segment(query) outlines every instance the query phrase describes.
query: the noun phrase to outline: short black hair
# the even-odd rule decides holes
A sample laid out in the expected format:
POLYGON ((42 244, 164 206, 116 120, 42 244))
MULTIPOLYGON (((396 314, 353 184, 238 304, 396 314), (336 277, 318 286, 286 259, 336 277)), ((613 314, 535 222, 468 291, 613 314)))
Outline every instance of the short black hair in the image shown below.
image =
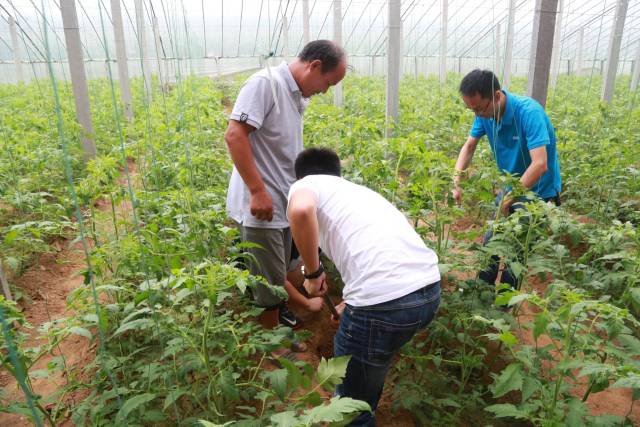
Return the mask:
POLYGON ((333 150, 326 148, 308 148, 300 153, 296 159, 294 168, 297 179, 301 179, 309 175, 331 175, 341 177, 341 168, 339 156, 333 150))
POLYGON ((298 55, 299 59, 304 62, 311 62, 315 60, 320 60, 322 64, 321 69, 323 74, 336 68, 340 62, 344 60, 345 56, 345 50, 332 41, 328 40, 316 40, 310 42, 304 46, 302 50, 298 55))
POLYGON ((493 72, 489 70, 474 69, 474 70, 468 73, 462 80, 459 87, 459 91, 463 96, 472 97, 479 93, 482 99, 491 98, 496 91, 501 89, 499 81, 493 72))

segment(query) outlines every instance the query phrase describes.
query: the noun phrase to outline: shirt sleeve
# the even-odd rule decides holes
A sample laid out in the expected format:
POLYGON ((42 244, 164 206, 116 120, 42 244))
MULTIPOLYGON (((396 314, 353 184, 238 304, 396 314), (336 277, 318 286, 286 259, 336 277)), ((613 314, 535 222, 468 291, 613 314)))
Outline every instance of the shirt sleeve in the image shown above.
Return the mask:
POLYGON ((317 199, 319 199, 319 190, 317 185, 308 179, 303 179, 295 182, 290 188, 288 195, 288 202, 290 202, 292 196, 296 192, 302 189, 309 190, 314 193, 317 199))
POLYGON ((476 116, 469 134, 470 136, 475 138, 479 138, 483 137, 486 133, 482 122, 480 118, 476 116))
POLYGON ((534 109, 527 111, 523 118, 523 127, 528 150, 530 150, 550 144, 550 140, 549 131, 547 125, 547 119, 544 111, 541 109, 534 109))
POLYGON ((256 129, 261 129, 264 120, 274 105, 274 99, 269 79, 261 77, 252 77, 241 88, 233 108, 230 119, 249 124, 256 129))

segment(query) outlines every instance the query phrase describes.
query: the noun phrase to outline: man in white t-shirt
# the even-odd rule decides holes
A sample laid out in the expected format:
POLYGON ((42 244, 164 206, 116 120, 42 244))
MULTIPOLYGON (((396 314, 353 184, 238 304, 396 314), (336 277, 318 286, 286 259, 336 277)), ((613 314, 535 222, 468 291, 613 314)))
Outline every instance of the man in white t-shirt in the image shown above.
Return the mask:
MULTIPOLYGON (((291 236, 286 214, 287 195, 290 185, 295 181, 294 166, 295 158, 303 148, 302 136, 303 128, 302 117, 309 97, 324 92, 342 80, 346 71, 346 56, 343 48, 328 40, 316 40, 307 44, 293 61, 259 71, 250 77, 241 88, 233 108, 225 135, 225 140, 234 164, 227 195, 227 212, 240 226, 242 242, 253 243, 245 249, 252 255, 248 266, 252 274, 262 275, 271 286, 284 286, 291 297, 304 304, 309 310, 316 311, 322 309, 322 300, 318 298, 306 300, 285 280, 291 252, 291 236)), ((266 326, 274 326, 276 322, 294 328, 300 325, 298 320, 288 309, 284 301, 264 286, 258 284, 254 294, 256 305, 266 308, 260 320, 266 326)))
MULTIPOLYGON (((292 234, 305 266, 305 288, 310 295, 322 295, 327 291, 324 272, 318 256, 318 246, 334 262, 345 284, 343 291, 344 305, 339 328, 334 340, 334 356, 351 355, 344 381, 336 390, 338 395, 366 401, 374 412, 382 391, 385 377, 394 356, 417 332, 431 322, 438 308, 440 299, 440 278, 437 255, 428 248, 401 212, 379 194, 365 187, 350 182, 340 177, 340 161, 336 153, 328 149, 310 148, 299 154, 295 163, 296 182, 289 191, 287 212, 292 234)), ((362 413, 351 425, 375 425, 374 413, 362 413)))

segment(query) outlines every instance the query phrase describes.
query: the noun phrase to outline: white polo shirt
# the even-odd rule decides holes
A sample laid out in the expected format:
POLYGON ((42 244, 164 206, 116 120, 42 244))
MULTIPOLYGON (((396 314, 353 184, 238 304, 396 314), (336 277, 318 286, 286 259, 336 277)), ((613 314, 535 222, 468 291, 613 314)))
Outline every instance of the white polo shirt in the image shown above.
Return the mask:
POLYGON ((271 67, 271 73, 277 99, 274 99, 269 72, 265 68, 251 76, 242 86, 229 119, 247 123, 256 129, 249 137, 256 166, 273 201, 273 221, 257 220, 250 212, 250 193, 234 165, 227 193, 227 213, 235 221, 246 226, 262 228, 285 228, 289 226, 286 216, 287 194, 291 185, 295 180, 294 163, 297 156, 303 149, 302 135, 303 129, 302 117, 308 101, 302 94, 289 69, 285 62, 277 67, 271 67))
POLYGON ((429 249, 401 212, 379 194, 363 186, 355 184, 339 177, 324 175, 310 175, 293 184, 288 195, 289 201, 294 192, 304 189, 312 191, 317 197, 317 215, 319 226, 319 246, 335 264, 345 284, 343 296, 346 303, 355 306, 368 306, 393 300, 440 280, 437 256, 433 250, 429 249))

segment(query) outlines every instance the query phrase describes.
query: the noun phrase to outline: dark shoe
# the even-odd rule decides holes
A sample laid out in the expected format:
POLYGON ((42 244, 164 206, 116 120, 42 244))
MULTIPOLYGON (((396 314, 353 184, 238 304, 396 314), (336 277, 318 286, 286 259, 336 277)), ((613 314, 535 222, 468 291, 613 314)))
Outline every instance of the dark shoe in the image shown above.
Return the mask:
POLYGON ((282 303, 279 308, 279 321, 281 325, 289 327, 292 329, 296 329, 300 327, 302 323, 288 308, 287 303, 282 303))

